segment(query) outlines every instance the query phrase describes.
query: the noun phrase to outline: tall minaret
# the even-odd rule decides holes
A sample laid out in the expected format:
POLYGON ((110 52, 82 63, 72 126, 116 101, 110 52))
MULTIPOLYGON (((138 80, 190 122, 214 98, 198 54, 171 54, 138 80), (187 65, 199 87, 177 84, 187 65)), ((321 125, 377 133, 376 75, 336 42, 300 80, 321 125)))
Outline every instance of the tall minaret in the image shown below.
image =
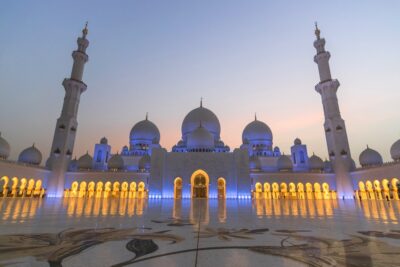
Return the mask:
POLYGON ((346 131, 345 123, 341 116, 336 92, 340 84, 338 80, 332 79, 329 65, 330 53, 325 50, 325 39, 320 38, 320 31, 316 23, 315 35, 317 39, 314 42, 314 46, 318 53, 314 56, 314 60, 318 65, 320 81, 315 87, 316 91, 321 94, 325 120, 324 127, 329 155, 336 177, 336 188, 338 193, 338 197, 342 198, 343 197, 348 198, 353 197, 353 188, 350 175, 350 171, 353 165, 346 131))
POLYGON ((72 56, 74 61, 70 78, 65 78, 62 84, 65 89, 65 95, 61 115, 57 121, 53 139, 52 147, 50 153, 50 159, 49 161, 52 172, 48 180, 47 191, 48 196, 61 197, 63 194, 65 180, 65 176, 73 151, 77 127, 77 116, 81 93, 82 93, 87 89, 87 85, 82 80, 84 66, 88 59, 86 52, 89 42, 86 38, 88 31, 86 22, 85 28, 82 31, 82 37, 77 38, 78 49, 72 52, 72 56))

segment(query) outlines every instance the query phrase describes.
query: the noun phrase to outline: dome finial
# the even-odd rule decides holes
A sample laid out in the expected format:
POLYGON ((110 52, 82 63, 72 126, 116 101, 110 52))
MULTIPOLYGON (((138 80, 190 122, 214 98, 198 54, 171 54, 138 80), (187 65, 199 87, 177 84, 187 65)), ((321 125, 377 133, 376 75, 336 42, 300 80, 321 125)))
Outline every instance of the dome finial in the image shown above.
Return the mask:
POLYGON ((88 21, 86 21, 84 29, 82 30, 83 38, 87 38, 86 37, 88 33, 88 21))
POLYGON ((319 30, 318 25, 316 21, 315 24, 315 34, 317 38, 317 40, 320 40, 320 28, 319 30))
POLYGON ((32 147, 35 147, 35 143, 33 143, 32 147))
POLYGON ((147 122, 148 118, 148 112, 146 112, 146 116, 145 119, 147 122))
POLYGON ((201 97, 200 102, 200 107, 203 107, 202 103, 203 101, 203 97, 201 97))
POLYGON ((255 111, 255 121, 257 121, 257 115, 255 111))

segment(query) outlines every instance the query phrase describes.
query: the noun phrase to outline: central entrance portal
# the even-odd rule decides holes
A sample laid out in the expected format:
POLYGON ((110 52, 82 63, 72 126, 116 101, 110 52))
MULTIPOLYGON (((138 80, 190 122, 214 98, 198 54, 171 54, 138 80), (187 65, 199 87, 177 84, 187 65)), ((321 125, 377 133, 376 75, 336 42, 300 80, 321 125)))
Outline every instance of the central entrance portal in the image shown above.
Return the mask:
POLYGON ((191 181, 192 188, 191 193, 192 198, 208 198, 208 194, 209 178, 206 172, 202 171, 203 170, 198 170, 192 174, 191 181))
POLYGON ((206 180, 205 175, 204 177, 201 173, 194 178, 194 182, 193 197, 196 198, 205 198, 207 197, 206 180))

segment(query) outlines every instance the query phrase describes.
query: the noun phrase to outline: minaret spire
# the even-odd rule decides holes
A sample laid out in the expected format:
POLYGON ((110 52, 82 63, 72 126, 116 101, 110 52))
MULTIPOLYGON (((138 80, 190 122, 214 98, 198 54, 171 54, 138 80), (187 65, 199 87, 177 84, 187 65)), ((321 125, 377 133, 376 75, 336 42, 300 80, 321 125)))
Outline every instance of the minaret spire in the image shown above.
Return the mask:
POLYGON ((201 109, 203 106, 202 101, 203 103, 203 97, 201 97, 200 101, 200 105, 201 109))
POLYGON ((341 116, 338 102, 337 93, 336 93, 340 85, 339 81, 335 79, 332 79, 329 65, 330 53, 325 50, 325 39, 320 37, 320 30, 316 24, 315 34, 317 38, 314 43, 317 53, 314 57, 314 61, 318 64, 320 82, 315 86, 315 90, 321 95, 325 120, 324 126, 329 156, 336 176, 336 188, 341 198, 342 197, 352 197, 353 193, 353 188, 351 180, 350 173, 353 167, 345 123, 341 116))
POLYGON ((255 118, 254 116, 255 120, 256 122, 257 120, 257 115, 255 111, 255 118))
POLYGON ((146 112, 146 116, 145 119, 147 122, 148 118, 148 112, 146 112))
POLYGON ((320 40, 320 28, 319 30, 318 25, 316 21, 315 24, 315 34, 317 38, 317 40, 320 40))
POLYGON ((86 52, 89 42, 86 37, 88 33, 87 22, 82 32, 82 36, 77 39, 78 49, 72 52, 73 64, 70 78, 65 78, 62 84, 65 90, 65 95, 61 115, 57 121, 53 139, 52 147, 50 152, 51 174, 48 180, 48 195, 59 197, 63 194, 65 179, 65 174, 72 155, 78 123, 77 120, 78 109, 81 95, 87 88, 86 84, 82 81, 85 62, 89 61, 86 52))

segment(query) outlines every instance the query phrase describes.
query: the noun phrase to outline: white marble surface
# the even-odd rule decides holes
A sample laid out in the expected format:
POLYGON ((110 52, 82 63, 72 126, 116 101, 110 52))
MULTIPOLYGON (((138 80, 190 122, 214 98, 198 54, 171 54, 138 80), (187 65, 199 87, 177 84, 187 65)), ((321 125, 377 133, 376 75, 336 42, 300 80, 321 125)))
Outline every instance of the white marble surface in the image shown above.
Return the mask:
POLYGON ((310 266, 400 266, 400 229, 398 222, 400 215, 400 201, 310 200, 194 200, 186 199, 182 200, 76 199, 32 199, 2 198, 0 202, 0 266, 197 266, 310 266), (136 260, 127 263, 136 256, 136 260))

